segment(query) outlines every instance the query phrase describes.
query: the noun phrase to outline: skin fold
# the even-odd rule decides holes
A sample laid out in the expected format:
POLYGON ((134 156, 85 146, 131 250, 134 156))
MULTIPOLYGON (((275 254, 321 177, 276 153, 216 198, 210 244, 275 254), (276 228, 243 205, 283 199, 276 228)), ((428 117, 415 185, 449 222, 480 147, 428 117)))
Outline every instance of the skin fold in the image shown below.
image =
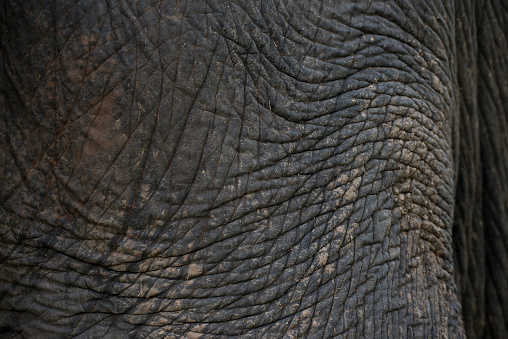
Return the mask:
POLYGON ((504 338, 508 336, 508 7, 500 1, 458 2, 424 1, 320 2, 288 1, 106 1, 6 1, 1 10, 1 51, 3 59, 0 131, 0 336, 8 338, 209 338, 235 336, 246 338, 422 338, 504 338))

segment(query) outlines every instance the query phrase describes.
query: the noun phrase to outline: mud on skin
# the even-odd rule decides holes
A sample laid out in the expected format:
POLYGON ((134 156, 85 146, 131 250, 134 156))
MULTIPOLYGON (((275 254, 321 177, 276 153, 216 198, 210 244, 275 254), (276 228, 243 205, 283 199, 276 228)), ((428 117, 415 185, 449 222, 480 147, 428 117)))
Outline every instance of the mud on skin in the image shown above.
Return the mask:
POLYGON ((508 40, 508 10, 501 2, 375 1, 369 3, 281 1, 192 1, 6 2, 1 11, 3 70, 2 84, 0 226, 0 332, 7 337, 93 337, 210 338, 227 336, 309 338, 401 337, 500 338, 508 336, 508 243, 508 132, 508 40))

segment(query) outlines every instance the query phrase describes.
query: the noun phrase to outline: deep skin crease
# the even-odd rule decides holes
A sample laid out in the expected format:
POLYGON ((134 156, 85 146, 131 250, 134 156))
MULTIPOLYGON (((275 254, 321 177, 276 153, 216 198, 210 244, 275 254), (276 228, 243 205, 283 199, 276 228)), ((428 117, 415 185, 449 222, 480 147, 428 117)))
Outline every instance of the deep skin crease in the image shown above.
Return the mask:
POLYGON ((503 338, 508 336, 508 174, 508 10, 502 2, 381 1, 363 2, 245 1, 34 1, 6 1, 1 10, 3 71, 2 76, 0 226, 0 333, 2 337, 208 338, 232 336, 282 338, 389 338, 396 337, 503 338))

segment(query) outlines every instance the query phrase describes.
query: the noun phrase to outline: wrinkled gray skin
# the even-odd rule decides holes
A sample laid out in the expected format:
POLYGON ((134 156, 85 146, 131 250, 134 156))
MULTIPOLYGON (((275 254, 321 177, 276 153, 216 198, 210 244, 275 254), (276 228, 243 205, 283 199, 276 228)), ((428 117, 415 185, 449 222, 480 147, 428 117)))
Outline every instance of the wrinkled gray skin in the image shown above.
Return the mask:
POLYGON ((346 338, 507 337, 508 132, 507 6, 501 2, 379 1, 368 2, 260 1, 38 1, 4 1, 1 10, 2 73, 0 231, 0 336, 5 337, 152 338, 275 337, 346 338))

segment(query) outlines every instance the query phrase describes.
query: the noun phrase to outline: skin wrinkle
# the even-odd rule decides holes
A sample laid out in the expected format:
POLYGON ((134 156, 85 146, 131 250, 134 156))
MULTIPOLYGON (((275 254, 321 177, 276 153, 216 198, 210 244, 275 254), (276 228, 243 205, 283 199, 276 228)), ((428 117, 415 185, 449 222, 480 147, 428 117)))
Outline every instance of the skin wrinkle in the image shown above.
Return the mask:
POLYGON ((506 97, 506 87, 500 84, 506 76, 496 79, 497 75, 505 71, 506 56, 506 28, 495 24, 505 22, 506 15, 499 3, 487 1, 480 3, 462 1, 457 4, 464 14, 457 21, 457 44, 460 52, 463 56, 463 63, 458 65, 458 82, 461 89, 460 101, 461 109, 460 133, 466 137, 460 139, 460 150, 474 150, 470 152, 458 152, 458 165, 456 216, 454 223, 453 241, 457 245, 454 252, 455 278, 461 294, 466 330, 470 337, 502 338, 507 335, 505 306, 507 298, 503 293, 491 293, 494 289, 492 281, 502 282, 504 277, 495 272, 505 272, 507 267, 502 258, 506 252, 501 245, 505 240, 504 236, 496 231, 506 218, 506 205, 499 202, 507 200, 499 192, 506 191, 506 176, 500 175, 503 170, 505 156, 495 157, 492 153, 505 154, 502 150, 506 149, 505 126, 505 108, 499 95, 506 97))
MULTIPOLYGON (((439 2, 419 5, 400 1, 367 4, 282 2, 217 2, 210 0, 181 2, 155 1, 57 4, 9 3, 4 25, 9 28, 1 45, 8 76, 1 91, 9 94, 2 123, 9 152, 5 156, 0 221, 1 269, 8 274, 0 278, 0 322, 23 336, 36 336, 44 331, 58 336, 213 337, 233 336, 352 337, 464 336, 453 275, 451 228, 454 218, 455 161, 453 132, 459 100, 456 90, 455 9, 439 2)), ((503 87, 485 76, 481 82, 503 87)), ((492 154, 504 154, 497 147, 492 154)), ((489 266, 491 276, 497 267, 489 266)))

